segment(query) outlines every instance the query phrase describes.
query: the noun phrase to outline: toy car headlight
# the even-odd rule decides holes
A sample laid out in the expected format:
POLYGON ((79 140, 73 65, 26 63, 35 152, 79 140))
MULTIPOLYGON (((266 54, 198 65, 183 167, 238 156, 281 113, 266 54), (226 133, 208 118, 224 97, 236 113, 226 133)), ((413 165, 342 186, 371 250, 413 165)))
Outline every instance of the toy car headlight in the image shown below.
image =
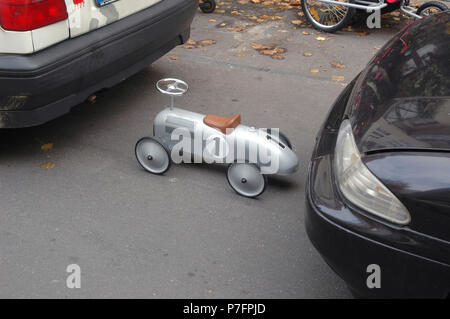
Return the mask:
POLYGON ((410 214, 404 205, 396 198, 394 194, 374 176, 361 160, 361 155, 357 147, 349 120, 344 120, 341 125, 338 135, 335 151, 335 174, 338 186, 344 197, 352 203, 366 211, 396 224, 405 225, 409 223, 411 219, 410 214))

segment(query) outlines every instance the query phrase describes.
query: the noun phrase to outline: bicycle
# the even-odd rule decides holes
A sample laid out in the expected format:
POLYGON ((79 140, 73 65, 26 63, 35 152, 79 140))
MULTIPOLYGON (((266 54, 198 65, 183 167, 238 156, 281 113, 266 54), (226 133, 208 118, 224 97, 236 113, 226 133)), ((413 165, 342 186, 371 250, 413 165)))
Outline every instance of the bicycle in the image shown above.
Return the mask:
POLYGON ((316 29, 327 32, 334 32, 340 30, 348 24, 357 10, 363 10, 367 12, 373 12, 378 9, 382 13, 387 13, 399 9, 403 12, 415 18, 422 18, 438 12, 447 11, 448 7, 444 3, 437 1, 429 1, 417 8, 410 6, 409 0, 379 0, 375 2, 364 0, 302 0, 301 5, 302 9, 307 20, 316 29))

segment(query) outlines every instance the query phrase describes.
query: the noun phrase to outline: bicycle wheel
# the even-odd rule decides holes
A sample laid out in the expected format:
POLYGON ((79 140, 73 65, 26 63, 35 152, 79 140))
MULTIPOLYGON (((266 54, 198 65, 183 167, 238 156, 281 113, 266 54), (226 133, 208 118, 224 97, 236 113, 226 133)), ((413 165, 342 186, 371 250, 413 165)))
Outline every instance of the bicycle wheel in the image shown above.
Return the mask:
MULTIPOLYGON (((317 0, 302 0, 301 5, 305 16, 315 29, 327 32, 334 32, 339 30, 344 27, 349 23, 355 12, 355 9, 344 5, 330 4, 317 0)), ((335 0, 344 3, 352 3, 354 0, 335 0)))
POLYGON ((444 4, 440 2, 436 1, 431 1, 426 3, 425 3, 419 7, 416 14, 417 14, 423 17, 426 17, 435 13, 447 11, 448 7, 444 4))

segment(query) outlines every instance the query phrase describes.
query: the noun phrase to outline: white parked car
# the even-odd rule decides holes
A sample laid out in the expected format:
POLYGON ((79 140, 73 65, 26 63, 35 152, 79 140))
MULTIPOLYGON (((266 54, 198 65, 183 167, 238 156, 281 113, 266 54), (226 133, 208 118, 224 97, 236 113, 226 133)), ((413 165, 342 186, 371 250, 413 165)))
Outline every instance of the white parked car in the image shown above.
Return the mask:
POLYGON ((9 128, 30 126, 43 123, 69 112, 72 107, 82 102, 92 94, 100 90, 114 85, 144 68, 176 46, 185 43, 189 38, 190 26, 198 6, 198 0, 0 0, 0 127, 9 128))

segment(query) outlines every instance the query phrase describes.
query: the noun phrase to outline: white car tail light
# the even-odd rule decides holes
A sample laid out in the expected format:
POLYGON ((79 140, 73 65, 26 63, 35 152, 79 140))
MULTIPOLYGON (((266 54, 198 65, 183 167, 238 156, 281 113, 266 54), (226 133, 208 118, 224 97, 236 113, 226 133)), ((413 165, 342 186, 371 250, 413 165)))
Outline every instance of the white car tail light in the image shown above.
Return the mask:
POLYGON ((36 29, 67 19, 68 15, 64 0, 0 0, 0 23, 3 29, 13 31, 28 31, 36 29))

